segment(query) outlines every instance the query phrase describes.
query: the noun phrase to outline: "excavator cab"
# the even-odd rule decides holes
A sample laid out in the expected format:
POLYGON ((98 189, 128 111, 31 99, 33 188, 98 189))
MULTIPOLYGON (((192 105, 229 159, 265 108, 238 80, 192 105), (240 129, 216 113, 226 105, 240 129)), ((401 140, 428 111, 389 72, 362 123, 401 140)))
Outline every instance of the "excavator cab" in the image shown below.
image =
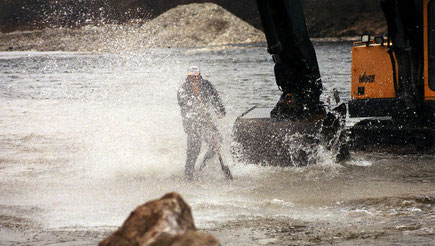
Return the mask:
POLYGON ((351 100, 349 104, 349 113, 350 117, 361 117, 390 116, 401 106, 397 98, 398 82, 397 84, 398 71, 396 59, 391 49, 391 41, 383 36, 378 36, 373 39, 368 35, 363 35, 360 41, 354 43, 352 50, 351 83, 351 100))
MULTIPOLYGON (((351 79, 351 100, 349 103, 349 117, 370 117, 395 116, 402 108, 406 108, 405 103, 399 99, 398 92, 400 89, 397 60, 394 51, 391 49, 393 44, 387 37, 381 36, 377 36, 371 39, 369 35, 363 35, 360 41, 353 43, 352 54, 351 79)), ((424 48, 424 97, 423 104, 424 110, 433 115, 435 104, 435 51, 433 55, 430 55, 431 50, 435 50, 435 24, 435 20, 433 24, 434 28, 429 26, 426 18, 425 25, 424 48), (434 34, 428 33, 429 29, 434 34), (432 60, 428 58, 432 56, 432 60), (431 34, 433 40, 431 41, 431 34)), ((434 8, 435 13, 435 4, 433 4, 434 8)))
POLYGON ((422 45, 411 45, 407 48, 416 50, 414 57, 405 57, 411 61, 415 56, 414 66, 410 65, 405 66, 398 62, 397 51, 394 43, 388 38, 382 36, 378 36, 372 39, 368 35, 364 35, 360 42, 355 42, 352 51, 352 80, 351 101, 349 105, 350 117, 392 116, 406 106, 400 100, 400 93, 408 83, 416 84, 417 90, 417 100, 421 102, 426 117, 433 118, 435 103, 435 1, 431 0, 423 0, 422 13, 422 22, 423 28, 415 29, 420 30, 413 35, 422 36, 422 45), (418 76, 411 78, 415 81, 405 81, 401 83, 401 80, 405 80, 399 72, 409 70, 417 71, 418 76))

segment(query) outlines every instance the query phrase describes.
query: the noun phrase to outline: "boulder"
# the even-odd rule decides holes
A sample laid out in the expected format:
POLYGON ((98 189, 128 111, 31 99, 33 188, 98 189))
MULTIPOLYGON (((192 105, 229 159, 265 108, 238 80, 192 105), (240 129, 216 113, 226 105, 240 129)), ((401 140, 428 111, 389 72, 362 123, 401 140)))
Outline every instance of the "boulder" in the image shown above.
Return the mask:
POLYGON ((165 195, 161 198, 156 200, 150 201, 140 206, 133 211, 120 228, 107 238, 99 243, 100 246, 125 246, 129 245, 152 246, 177 246, 198 245, 211 246, 220 245, 219 241, 213 236, 207 233, 196 231, 190 207, 179 194, 173 192, 165 195))

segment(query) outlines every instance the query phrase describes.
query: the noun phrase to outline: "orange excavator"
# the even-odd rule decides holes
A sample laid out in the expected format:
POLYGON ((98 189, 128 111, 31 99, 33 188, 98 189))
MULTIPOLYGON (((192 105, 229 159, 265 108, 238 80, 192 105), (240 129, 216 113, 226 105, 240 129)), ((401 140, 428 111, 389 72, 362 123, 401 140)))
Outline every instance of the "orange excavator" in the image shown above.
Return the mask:
MULTIPOLYGON (((349 155, 349 150, 389 149, 411 152, 419 151, 434 152, 435 137, 435 0, 380 0, 380 5, 385 15, 388 27, 388 35, 372 37, 363 34, 361 40, 354 43, 352 50, 351 83, 351 99, 348 105, 342 104, 329 111, 320 99, 322 84, 315 52, 307 33, 301 0, 256 0, 267 41, 268 51, 272 56, 275 63, 274 71, 277 85, 284 92, 274 108, 262 108, 254 107, 238 117, 234 125, 234 145, 233 152, 235 156, 250 162, 285 166, 292 165, 305 165, 312 162, 319 145, 331 150, 337 161, 346 159, 349 155), (345 117, 363 118, 354 126, 346 127, 345 117)), ((337 104, 340 99, 336 96, 337 104)))
POLYGON ((352 57, 351 100, 349 104, 349 117, 391 117, 387 120, 373 119, 363 120, 350 129, 351 140, 354 145, 366 147, 383 145, 387 144, 391 146, 414 146, 419 150, 430 150, 434 143, 435 84, 435 32, 435 1, 421 0, 419 1, 403 1, 401 8, 395 8, 388 4, 389 1, 381 1, 387 20, 389 32, 394 32, 389 37, 377 36, 372 39, 369 35, 364 35, 360 42, 355 42, 352 49, 352 57), (404 22, 401 18, 407 18, 404 22))

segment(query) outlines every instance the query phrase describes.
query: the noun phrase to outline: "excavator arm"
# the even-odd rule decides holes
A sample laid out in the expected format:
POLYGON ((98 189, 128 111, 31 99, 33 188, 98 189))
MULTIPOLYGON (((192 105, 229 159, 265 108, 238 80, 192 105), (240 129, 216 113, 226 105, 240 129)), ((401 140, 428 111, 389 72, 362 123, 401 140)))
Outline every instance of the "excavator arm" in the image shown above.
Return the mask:
POLYGON ((391 49, 397 59, 398 73, 398 84, 397 97, 407 107, 403 110, 400 110, 403 116, 408 117, 416 117, 420 118, 424 115, 422 107, 424 98, 423 87, 423 57, 424 53, 423 46, 423 0, 380 0, 380 4, 384 13, 388 28, 388 35, 392 42, 391 49))
MULTIPOLYGON (((275 63, 274 70, 277 85, 283 92, 283 98, 290 94, 296 97, 305 104, 316 106, 320 104, 319 98, 322 91, 322 84, 320 78, 320 73, 315 51, 311 42, 308 36, 303 9, 300 0, 278 0, 274 1, 262 0, 257 0, 258 9, 262 22, 268 45, 268 51, 273 57, 275 63)), ((286 106, 279 103, 276 108, 280 112, 280 107, 286 106)))

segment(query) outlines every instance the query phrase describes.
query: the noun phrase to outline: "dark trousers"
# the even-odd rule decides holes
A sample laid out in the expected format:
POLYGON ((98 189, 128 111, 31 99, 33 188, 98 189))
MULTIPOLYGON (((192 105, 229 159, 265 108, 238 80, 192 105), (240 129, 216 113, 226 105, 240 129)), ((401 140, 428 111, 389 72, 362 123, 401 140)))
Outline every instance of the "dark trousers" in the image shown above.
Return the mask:
POLYGON ((218 133, 216 128, 212 129, 198 129, 187 132, 187 155, 185 167, 185 175, 191 178, 195 169, 195 164, 200 152, 201 148, 202 140, 204 140, 208 146, 208 149, 201 164, 200 168, 205 166, 205 163, 217 153, 217 144, 221 139, 218 133))

